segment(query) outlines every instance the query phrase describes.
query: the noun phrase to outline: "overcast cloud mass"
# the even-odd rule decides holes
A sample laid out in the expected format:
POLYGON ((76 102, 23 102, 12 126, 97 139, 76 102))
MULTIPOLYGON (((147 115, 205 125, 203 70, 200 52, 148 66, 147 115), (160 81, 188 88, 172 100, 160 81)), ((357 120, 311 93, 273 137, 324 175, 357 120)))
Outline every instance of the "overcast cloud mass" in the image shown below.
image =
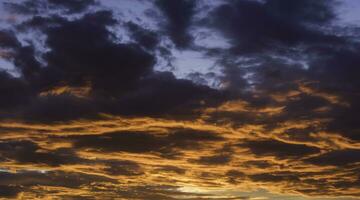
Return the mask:
POLYGON ((0 0, 0 199, 71 199, 182 200, 199 200, 204 199, 227 200, 358 200, 360 194, 360 3, 356 0, 41 0, 0 0))

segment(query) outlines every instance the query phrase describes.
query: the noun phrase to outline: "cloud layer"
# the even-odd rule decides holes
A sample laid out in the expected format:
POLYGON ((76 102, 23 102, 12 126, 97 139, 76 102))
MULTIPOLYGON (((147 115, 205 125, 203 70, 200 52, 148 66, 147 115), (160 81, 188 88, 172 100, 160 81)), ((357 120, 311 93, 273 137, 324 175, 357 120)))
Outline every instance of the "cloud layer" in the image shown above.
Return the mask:
POLYGON ((357 116, 360 112, 359 52, 358 27, 339 24, 338 1, 256 0, 192 1, 188 0, 120 1, 79 0, 68 2, 53 0, 35 0, 10 1, 2 0, 0 6, 4 14, 0 14, 0 139, 0 198, 27 199, 164 199, 332 199, 357 199, 360 194, 360 123, 357 116), (11 69, 3 67, 5 62, 11 69))

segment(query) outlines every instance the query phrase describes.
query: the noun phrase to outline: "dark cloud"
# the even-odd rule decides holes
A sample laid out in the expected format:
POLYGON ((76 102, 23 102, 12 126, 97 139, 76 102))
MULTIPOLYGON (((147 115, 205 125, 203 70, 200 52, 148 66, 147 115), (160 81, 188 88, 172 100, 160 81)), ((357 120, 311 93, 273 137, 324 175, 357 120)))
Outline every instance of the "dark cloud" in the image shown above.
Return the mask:
POLYGON ((313 164, 318 165, 324 165, 343 166, 359 163, 360 161, 360 150, 355 149, 351 150, 352 149, 348 149, 344 150, 339 150, 333 151, 314 157, 307 159, 306 161, 313 164))
POLYGON ((333 43, 339 40, 335 37, 325 35, 304 25, 305 22, 319 24, 328 22, 333 16, 331 5, 328 1, 319 1, 315 2, 306 0, 301 2, 278 0, 261 2, 257 1, 241 0, 239 1, 232 1, 217 8, 213 12, 211 22, 217 28, 227 36, 231 38, 234 44, 233 48, 234 52, 245 53, 258 53, 264 50, 277 50, 272 47, 282 45, 293 46, 305 42, 315 44, 319 42, 333 43))
POLYGON ((355 113, 353 112, 357 113, 359 106, 356 102, 355 104, 352 104, 352 106, 348 108, 336 110, 334 118, 328 125, 326 129, 330 131, 335 131, 341 135, 352 140, 356 141, 360 141, 359 122, 358 118, 352 114, 355 113))
POLYGON ((295 82, 308 77, 307 71, 303 69, 299 66, 295 64, 294 65, 290 65, 274 59, 268 58, 262 58, 260 64, 251 68, 250 72, 254 73, 253 81, 255 82, 254 86, 255 85, 259 91, 265 92, 264 96, 274 94, 279 94, 290 91, 290 90, 294 90, 298 89, 298 84, 295 82))
MULTIPOLYGON (((190 184, 221 189, 225 186, 254 185, 272 191, 275 185, 283 193, 319 196, 358 196, 360 154, 357 143, 360 139, 358 114, 360 110, 359 82, 360 48, 353 28, 341 30, 336 23, 336 0, 263 0, 227 0, 218 4, 212 1, 207 5, 192 0, 156 0, 145 12, 146 17, 157 9, 163 16, 151 17, 156 23, 134 17, 138 13, 129 10, 118 12, 116 6, 110 8, 105 1, 87 0, 62 1, 58 0, 25 0, 21 3, 8 1, 3 4, 8 14, 17 19, 7 29, 0 31, 0 58, 14 65, 14 71, 0 71, 0 162, 0 198, 16 198, 20 192, 40 198, 51 197, 63 199, 94 199, 93 193, 107 199, 178 199, 183 196, 192 199, 208 199, 212 195, 188 192, 174 185, 190 184), (185 66, 177 66, 177 71, 159 72, 157 67, 164 60, 170 63, 176 59, 176 52, 184 52, 188 47, 215 62, 223 74, 219 76, 210 70, 204 74, 185 66), (204 32, 205 43, 217 43, 210 33, 219 34, 219 40, 228 41, 230 47, 209 48, 195 43, 201 38, 191 32, 200 30, 204 32), (206 87, 213 77, 221 81, 220 88, 206 87), (188 80, 178 78, 178 71, 185 74, 189 71, 188 80), (72 189, 89 194, 76 196, 72 189), (24 166, 34 171, 22 171, 24 166), (175 45, 167 44, 168 37, 175 45), (125 33, 129 40, 122 40, 125 33), (35 170, 43 167, 50 170, 35 170), (46 144, 53 145, 48 150, 46 144)), ((223 194, 217 199, 249 199, 252 197, 227 197, 223 194)), ((191 57, 181 60, 185 63, 192 62, 191 57)))
MULTIPOLYGON (((34 47, 31 43, 24 47, 16 37, 15 34, 9 31, 0 31, 0 47, 6 48, 7 55, 5 59, 13 63, 14 65, 22 75, 21 79, 11 78, 14 80, 19 82, 28 83, 25 81, 33 81, 38 75, 41 65, 37 59, 36 60, 36 55, 34 47)), ((28 91, 34 90, 28 84, 28 91)), ((26 95, 22 94, 25 99, 26 95)))
POLYGON ((0 197, 3 198, 16 198, 19 193, 21 192, 21 188, 20 187, 12 186, 0 185, 0 197))
POLYGON ((10 48, 14 48, 20 46, 20 44, 17 39, 15 35, 15 33, 8 31, 1 30, 0 33, 0 47, 10 48))
POLYGON ((206 86, 196 85, 190 81, 176 79, 172 73, 165 72, 163 73, 157 73, 143 79, 135 89, 119 98, 116 105, 113 104, 107 105, 110 113, 120 113, 126 115, 169 116, 175 116, 178 118, 187 118, 192 115, 195 116, 193 110, 202 107, 219 104, 224 98, 224 94, 206 86))
POLYGON ((47 41, 46 42, 51 50, 45 57, 49 67, 58 74, 58 81, 65 81, 70 85, 78 85, 90 82, 94 91, 106 95, 110 95, 123 92, 130 89, 141 77, 146 75, 151 72, 154 62, 154 58, 142 50, 135 44, 116 44, 112 38, 114 37, 105 26, 111 25, 116 22, 112 17, 112 12, 102 11, 92 14, 85 15, 81 20, 71 21, 63 21, 59 26, 46 28, 47 41))
POLYGON ((11 110, 12 107, 18 106, 25 103, 29 100, 28 97, 30 92, 25 81, 20 79, 15 78, 6 72, 1 72, 0 70, 0 92, 2 97, 0 101, 0 107, 3 111, 7 110, 11 110))
POLYGON ((227 155, 223 155, 205 156, 201 157, 197 160, 195 160, 195 162, 200 164, 207 165, 221 165, 226 164, 231 161, 231 156, 227 155))
POLYGON ((5 141, 0 143, 0 152, 3 159, 9 161, 14 161, 20 163, 24 163, 44 164, 52 166, 58 166, 64 164, 68 164, 72 163, 81 162, 81 160, 72 150, 63 148, 64 149, 59 149, 51 151, 46 151, 42 149, 36 144, 30 141, 5 141))
POLYGON ((245 176, 245 174, 239 171, 235 170, 228 170, 230 171, 226 172, 226 176, 228 176, 234 178, 244 178, 245 176))
POLYGON ((335 1, 331 0, 330 1, 322 0, 316 1, 306 0, 302 1, 290 0, 291 1, 283 0, 268 0, 265 5, 271 13, 276 13, 280 17, 289 20, 301 22, 322 23, 328 22, 336 17, 333 11, 335 1))
POLYGON ((208 131, 204 131, 181 128, 176 128, 178 129, 172 129, 171 132, 171 136, 174 140, 179 141, 211 141, 209 142, 214 141, 212 142, 219 141, 223 141, 224 139, 223 137, 215 132, 208 131))
POLYGON ((39 185, 44 186, 48 186, 74 188, 80 188, 83 184, 89 185, 96 182, 104 182, 117 183, 114 179, 107 178, 105 177, 87 174, 79 173, 68 173, 60 171, 43 172, 33 171, 20 171, 16 173, 4 172, 0 172, 0 185, 5 185, 17 187, 22 187, 22 191, 27 191, 32 190, 31 187, 39 185))
POLYGON ((69 87, 89 87, 91 92, 88 99, 78 99, 67 95, 41 98, 36 99, 27 112, 33 113, 36 119, 46 118, 52 120, 58 121, 90 116, 95 111, 115 114, 136 115, 158 115, 173 112, 181 107, 181 111, 188 112, 199 107, 202 101, 215 102, 221 97, 218 92, 205 86, 196 85, 190 81, 176 79, 171 73, 155 73, 153 69, 155 61, 154 56, 143 50, 140 45, 147 48, 154 48, 157 42, 156 34, 146 30, 133 23, 127 23, 128 29, 133 33, 135 40, 140 44, 118 44, 115 37, 106 27, 117 23, 110 11, 100 11, 90 14, 86 14, 82 18, 72 21, 56 16, 51 18, 35 17, 22 25, 22 27, 42 30, 47 37, 45 42, 50 49, 44 56, 47 66, 39 68, 39 64, 34 58, 34 53, 32 47, 23 47, 18 50, 15 63, 17 67, 21 68, 25 77, 31 81, 33 87, 38 91, 51 90, 56 87, 64 86, 69 87), (55 106, 55 102, 62 103, 62 107, 55 106), (77 112, 66 112, 71 110, 77 110, 77 112), (209 98, 218 98, 216 101, 209 98), (163 99, 160 103, 157 98, 163 99))
POLYGON ((253 153, 258 156, 274 156, 280 159, 295 158, 300 158, 304 156, 319 153, 320 151, 318 148, 305 145, 301 144, 292 144, 276 140, 261 140, 257 141, 248 141, 238 145, 242 147, 247 147, 253 153))
POLYGON ((71 1, 53 0, 48 0, 49 3, 55 7, 62 7, 66 9, 67 9, 67 11, 72 13, 76 12, 80 12, 85 10, 86 9, 90 6, 95 4, 95 0, 75 0, 71 1))
POLYGON ((90 147, 98 151, 123 151, 137 153, 141 153, 155 151, 159 151, 168 144, 165 143, 159 138, 153 135, 145 133, 129 132, 117 132, 113 133, 107 133, 100 135, 95 135, 73 136, 69 138, 74 141, 74 146, 78 148, 88 148, 90 147))
POLYGON ((248 161, 243 164, 250 167, 254 167, 263 169, 268 168, 273 166, 272 164, 267 161, 262 160, 259 160, 255 161, 248 161))
POLYGON ((316 49, 316 52, 321 55, 318 61, 314 63, 314 67, 310 69, 314 79, 319 81, 319 84, 316 84, 320 89, 331 94, 342 96, 342 102, 349 105, 348 106, 338 107, 334 108, 329 114, 333 119, 328 125, 327 130, 337 132, 346 137, 358 141, 359 139, 359 123, 358 118, 353 114, 358 112, 360 108, 358 90, 360 83, 355 74, 359 74, 360 72, 357 66, 360 62, 358 55, 360 49, 356 43, 354 46, 350 44, 348 48, 328 49, 325 48, 321 49, 316 49))
POLYGON ((44 6, 41 0, 28 0, 21 3, 5 2, 3 3, 4 7, 10 10, 15 13, 24 14, 38 14, 40 10, 40 9, 44 9, 44 6))
MULTIPOLYGON (((101 73, 107 72, 116 76, 121 72, 124 76, 134 74, 128 80, 137 75, 135 74, 143 70, 134 68, 133 72, 123 67, 118 67, 119 63, 132 64, 137 56, 142 56, 142 51, 137 52, 136 46, 133 47, 125 45, 117 45, 111 40, 112 34, 107 30, 106 26, 116 22, 112 17, 112 13, 107 11, 101 11, 92 14, 88 14, 78 20, 70 21, 59 17, 47 18, 35 17, 25 25, 28 27, 40 28, 47 37, 46 42, 51 51, 43 56, 48 66, 41 69, 33 69, 32 72, 36 71, 40 75, 33 80, 34 84, 42 89, 48 89, 59 85, 60 83, 70 85, 80 85, 90 81, 94 85, 100 85, 96 87, 111 87, 110 84, 116 84, 114 78, 105 78, 101 79, 100 77, 105 77, 101 73), (98 70, 105 66, 106 70, 98 70), (101 80, 92 80, 96 77, 101 80)), ((145 67, 149 66, 149 58, 142 57, 144 60, 145 67)), ((119 77, 118 84, 126 85, 126 81, 119 77)), ((29 58, 22 63, 29 65, 29 58)), ((26 56, 18 56, 23 59, 26 56)), ((143 65, 140 62, 138 66, 143 65)))
POLYGON ((299 177, 293 174, 294 173, 284 174, 269 174, 265 173, 263 174, 259 174, 251 175, 250 178, 255 181, 258 182, 288 182, 286 183, 293 182, 298 182, 300 181, 299 177))
POLYGON ((12 11, 16 13, 27 15, 41 14, 42 13, 47 12, 52 9, 56 10, 60 9, 64 9, 67 13, 78 13, 84 11, 90 7, 91 5, 95 5, 97 1, 93 0, 75 0, 71 1, 51 0, 26 0, 23 2, 14 2, 16 3, 10 2, 5 2, 3 3, 5 7, 12 11))
POLYGON ((285 135, 292 140, 302 142, 311 141, 311 133, 317 132, 321 130, 322 129, 314 126, 311 127, 311 126, 307 128, 291 128, 285 131, 284 132, 285 135))
POLYGON ((171 172, 179 174, 184 174, 186 173, 186 169, 184 169, 179 167, 173 166, 167 165, 169 166, 164 166, 160 168, 156 169, 156 171, 160 171, 171 172))
POLYGON ((176 0, 172 1, 162 0, 156 0, 156 3, 155 3, 166 17, 167 21, 165 28, 167 33, 172 40, 178 48, 184 48, 189 46, 193 40, 192 36, 187 32, 191 24, 192 18, 195 13, 195 9, 196 3, 195 1, 185 0, 176 0))
POLYGON ((132 34, 133 38, 137 41, 137 43, 148 49, 153 49, 158 45, 159 41, 158 35, 154 32, 150 30, 145 29, 136 24, 132 22, 128 22, 126 25, 129 30, 132 34))
POLYGON ((144 173, 141 168, 136 162, 128 161, 107 161, 106 163, 107 167, 103 170, 107 173, 111 175, 115 175, 132 176, 138 176, 144 174, 144 173))
MULTIPOLYGON (((33 45, 23 46, 15 50, 17 52, 14 54, 13 61, 14 65, 18 68, 21 73, 23 77, 27 82, 28 80, 30 84, 34 82, 34 84, 38 84, 35 82, 38 78, 39 79, 41 67, 42 67, 40 63, 36 57, 35 48, 33 45)), ((33 91, 31 92, 38 92, 38 88, 39 89, 37 85, 34 85, 33 88, 29 89, 33 91)), ((50 78, 52 77, 47 77, 50 78)))
POLYGON ((290 100, 287 104, 285 109, 286 115, 285 113, 286 117, 299 118, 303 118, 301 119, 308 118, 314 118, 316 114, 315 115, 313 111, 317 109, 322 107, 325 106, 329 105, 329 104, 326 99, 319 97, 308 95, 300 95, 296 98, 298 99, 290 100), (312 112, 309 113, 309 111, 312 111, 312 112))
POLYGON ((246 177, 246 176, 243 172, 235 170, 230 170, 228 171, 227 171, 225 175, 228 179, 228 182, 234 184, 241 183, 246 177))
POLYGON ((98 118, 98 111, 95 106, 91 101, 68 94, 64 94, 62 95, 50 95, 41 97, 37 97, 31 100, 27 105, 22 111, 21 116, 24 120, 32 122, 43 122, 47 123, 63 121, 67 121, 75 119, 86 118, 98 118))
POLYGON ((177 150, 188 149, 200 149, 204 143, 218 141, 222 139, 211 133, 202 132, 191 130, 175 130, 166 135, 156 135, 156 133, 146 132, 116 132, 104 133, 100 135, 91 135, 71 136, 64 138, 73 142, 75 148, 91 148, 96 151, 105 152, 117 152, 148 153, 159 153, 163 156, 177 154, 177 150))

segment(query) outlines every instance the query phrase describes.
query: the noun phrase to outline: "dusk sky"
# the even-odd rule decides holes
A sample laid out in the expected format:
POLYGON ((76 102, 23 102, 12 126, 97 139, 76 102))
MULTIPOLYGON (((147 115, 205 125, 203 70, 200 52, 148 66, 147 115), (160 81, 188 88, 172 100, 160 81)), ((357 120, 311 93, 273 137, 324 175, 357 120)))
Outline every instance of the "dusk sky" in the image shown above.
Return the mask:
POLYGON ((360 200, 360 0, 0 0, 0 199, 39 200, 250 200, 360 200))

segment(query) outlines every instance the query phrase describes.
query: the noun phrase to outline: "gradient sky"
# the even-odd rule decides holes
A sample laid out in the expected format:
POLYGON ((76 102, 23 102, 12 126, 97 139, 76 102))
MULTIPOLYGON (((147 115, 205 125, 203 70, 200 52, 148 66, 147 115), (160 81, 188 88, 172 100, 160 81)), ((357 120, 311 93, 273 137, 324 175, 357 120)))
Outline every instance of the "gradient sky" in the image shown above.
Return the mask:
POLYGON ((141 200, 360 200, 360 44, 360 1, 356 0, 66 0, 0 0, 0 199, 141 200))

